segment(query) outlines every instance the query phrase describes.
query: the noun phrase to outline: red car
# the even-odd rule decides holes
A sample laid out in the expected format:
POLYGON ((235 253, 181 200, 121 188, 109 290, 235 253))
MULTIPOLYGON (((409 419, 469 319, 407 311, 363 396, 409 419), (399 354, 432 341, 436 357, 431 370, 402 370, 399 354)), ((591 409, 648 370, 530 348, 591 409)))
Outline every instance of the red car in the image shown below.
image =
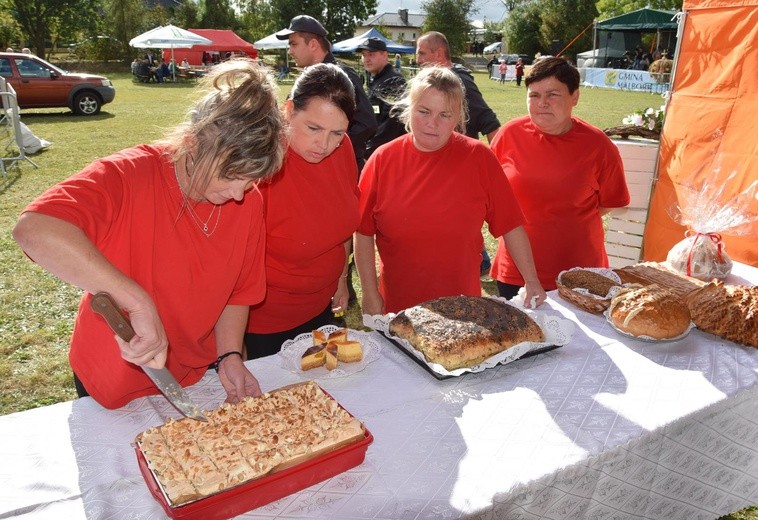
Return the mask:
POLYGON ((42 108, 69 107, 76 115, 94 115, 99 113, 102 105, 114 100, 115 90, 110 80, 105 77, 87 74, 69 73, 33 55, 21 53, 0 53, 0 74, 16 91, 19 108, 42 108))

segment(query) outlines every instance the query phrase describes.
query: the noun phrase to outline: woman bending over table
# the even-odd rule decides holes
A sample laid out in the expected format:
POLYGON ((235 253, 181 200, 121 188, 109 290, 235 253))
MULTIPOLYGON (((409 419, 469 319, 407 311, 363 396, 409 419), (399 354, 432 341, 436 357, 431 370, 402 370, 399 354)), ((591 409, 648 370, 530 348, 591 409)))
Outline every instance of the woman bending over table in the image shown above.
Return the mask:
POLYGON ((429 67, 421 70, 410 82, 406 97, 401 101, 402 115, 408 134, 381 147, 371 156, 362 173, 360 183, 360 222, 355 241, 355 256, 363 293, 363 312, 370 315, 396 312, 432 298, 455 295, 481 296, 479 269, 483 244, 481 229, 485 221, 494 236, 502 236, 526 281, 526 302, 541 304, 546 296, 537 278, 529 242, 523 227, 523 217, 502 169, 494 155, 485 144, 462 134, 466 119, 464 90, 460 79, 447 68, 429 67), (375 244, 381 258, 378 284, 375 265, 375 244))
POLYGON ((117 408, 138 397, 159 392, 138 365, 169 369, 183 387, 197 382, 215 360, 220 359, 218 373, 230 403, 261 392, 257 381, 242 363, 243 338, 250 305, 261 301, 265 291, 263 202, 255 184, 277 172, 283 160, 283 126, 277 104, 274 80, 250 60, 235 60, 217 66, 203 82, 205 93, 190 112, 187 121, 158 143, 133 147, 96 161, 77 174, 50 188, 24 210, 12 234, 31 259, 59 278, 84 290, 71 340, 69 357, 80 397, 89 394, 105 407, 117 408), (90 309, 91 294, 107 291, 127 314, 137 335, 128 343, 116 337, 104 320, 90 309))
POLYGON ((357 168, 352 146, 346 132, 355 110, 354 89, 347 75, 333 64, 318 64, 306 68, 296 81, 284 108, 284 117, 288 124, 288 145, 284 166, 273 181, 260 186, 264 201, 267 234, 266 255, 267 292, 264 300, 251 308, 245 341, 249 359, 266 356, 279 352, 283 342, 331 322, 333 310, 346 309, 348 304, 347 273, 347 256, 352 235, 358 224, 357 168))

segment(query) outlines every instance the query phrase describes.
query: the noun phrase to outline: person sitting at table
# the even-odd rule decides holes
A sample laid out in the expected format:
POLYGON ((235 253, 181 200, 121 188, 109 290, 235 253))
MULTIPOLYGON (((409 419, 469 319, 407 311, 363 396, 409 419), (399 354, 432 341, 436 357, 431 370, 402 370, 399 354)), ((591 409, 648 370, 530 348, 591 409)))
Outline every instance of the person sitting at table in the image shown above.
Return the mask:
POLYGON ((182 61, 180 66, 183 68, 189 68, 190 66, 190 65, 187 59, 185 57, 182 61))
POLYGON ((139 57, 135 57, 131 64, 131 71, 134 76, 137 76, 141 61, 139 57))
POLYGON ((245 340, 249 359, 266 356, 279 352, 283 342, 332 322, 332 310, 346 310, 348 305, 347 272, 347 258, 352 236, 358 225, 357 165, 347 130, 356 109, 353 84, 345 72, 333 64, 316 64, 305 68, 295 82, 290 95, 284 106, 284 116, 288 126, 288 146, 284 165, 274 180, 259 187, 264 200, 267 233, 266 244, 266 297, 260 304, 252 305, 245 340))
POLYGON ((149 66, 151 67, 155 67, 157 63, 157 59, 154 54, 152 50, 148 49, 145 55, 144 54, 144 59, 147 60, 149 66))
POLYGON ((261 394, 258 383, 242 362, 243 338, 249 307, 263 299, 265 289, 263 200, 255 186, 278 171, 283 161, 283 123, 278 108, 274 79, 249 60, 234 60, 215 68, 202 84, 206 92, 189 113, 187 121, 157 143, 130 148, 99 160, 42 194, 23 211, 12 233, 26 255, 55 276, 84 290, 72 336, 69 356, 79 396, 90 395, 106 408, 119 408, 135 398, 158 393, 157 388, 138 366, 167 367, 183 387, 196 383, 214 361, 229 402, 236 402, 245 396, 261 394), (102 291, 109 293, 129 317, 137 335, 128 343, 116 337, 104 320, 89 308, 92 295, 102 291))
POLYGON ((284 60, 279 59, 279 63, 278 78, 277 76, 278 81, 281 81, 287 78, 289 74, 289 68, 285 60, 284 60))
POLYGON ((466 116, 464 86, 459 77, 447 67, 426 66, 410 81, 406 96, 398 103, 408 133, 381 147, 369 158, 360 180, 360 223, 355 238, 355 260, 363 291, 362 309, 364 314, 382 314, 398 311, 437 297, 456 295, 482 296, 478 270, 483 246, 482 227, 486 221, 493 236, 502 236, 527 281, 526 303, 540 305, 547 297, 537 278, 529 242, 523 227, 523 217, 502 169, 485 143, 464 135, 466 116), (375 244, 381 259, 378 285, 375 258, 375 244))
POLYGON ((164 83, 164 79, 170 75, 170 71, 168 66, 162 58, 158 58, 157 65, 154 72, 157 83, 164 83))
POLYGON ((150 81, 153 76, 153 72, 151 70, 147 59, 142 59, 138 64, 136 69, 137 71, 136 76, 139 82, 146 83, 150 81))
MULTIPOLYGON (((543 288, 556 289, 556 277, 561 271, 574 267, 609 267, 605 248, 602 216, 612 209, 628 205, 630 200, 619 150, 602 131, 572 115, 573 107, 578 104, 580 75, 576 68, 562 58, 546 58, 534 64, 525 77, 528 114, 506 123, 497 133, 491 147, 503 167, 526 218, 525 228, 534 252, 538 276, 543 288)), ((490 275, 496 280, 500 296, 511 298, 525 282, 516 259, 500 240, 490 275)))

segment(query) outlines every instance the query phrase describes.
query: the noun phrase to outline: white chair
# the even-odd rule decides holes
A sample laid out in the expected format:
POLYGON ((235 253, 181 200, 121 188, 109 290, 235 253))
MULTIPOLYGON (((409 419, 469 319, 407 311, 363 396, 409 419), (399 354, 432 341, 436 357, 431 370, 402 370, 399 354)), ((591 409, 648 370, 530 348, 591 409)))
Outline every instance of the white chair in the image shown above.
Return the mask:
POLYGON ((24 147, 21 128, 19 110, 16 93, 12 86, 6 82, 4 78, 0 77, 0 96, 2 100, 3 115, 0 119, 2 126, 2 130, 0 130, 0 136, 5 142, 3 153, 8 153, 11 155, 0 157, 0 168, 3 178, 7 178, 7 170, 13 167, 20 161, 27 161, 35 168, 39 167, 32 160, 27 157, 24 147))
POLYGON ((645 225, 648 217, 649 206, 655 177, 659 145, 656 141, 613 140, 619 149, 622 159, 631 201, 627 208, 613 209, 606 218, 606 231, 605 244, 611 268, 618 268, 638 263, 641 258, 645 225))

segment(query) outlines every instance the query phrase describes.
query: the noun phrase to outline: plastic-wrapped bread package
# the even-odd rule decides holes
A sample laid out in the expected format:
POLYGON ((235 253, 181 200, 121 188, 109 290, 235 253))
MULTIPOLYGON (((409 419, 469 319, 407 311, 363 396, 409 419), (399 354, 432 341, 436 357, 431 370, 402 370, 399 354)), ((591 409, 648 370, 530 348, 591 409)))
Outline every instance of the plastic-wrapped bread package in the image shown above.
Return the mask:
POLYGON ((737 172, 731 172, 725 180, 718 165, 710 176, 695 175, 700 185, 680 186, 678 190, 679 202, 668 211, 675 222, 688 228, 684 239, 672 247, 667 256, 667 262, 675 270, 686 275, 706 281, 714 279, 724 280, 732 270, 732 261, 726 251, 722 235, 740 236, 749 234, 753 223, 758 220, 758 181, 753 182, 741 195, 724 201, 723 187, 728 185, 737 172))

